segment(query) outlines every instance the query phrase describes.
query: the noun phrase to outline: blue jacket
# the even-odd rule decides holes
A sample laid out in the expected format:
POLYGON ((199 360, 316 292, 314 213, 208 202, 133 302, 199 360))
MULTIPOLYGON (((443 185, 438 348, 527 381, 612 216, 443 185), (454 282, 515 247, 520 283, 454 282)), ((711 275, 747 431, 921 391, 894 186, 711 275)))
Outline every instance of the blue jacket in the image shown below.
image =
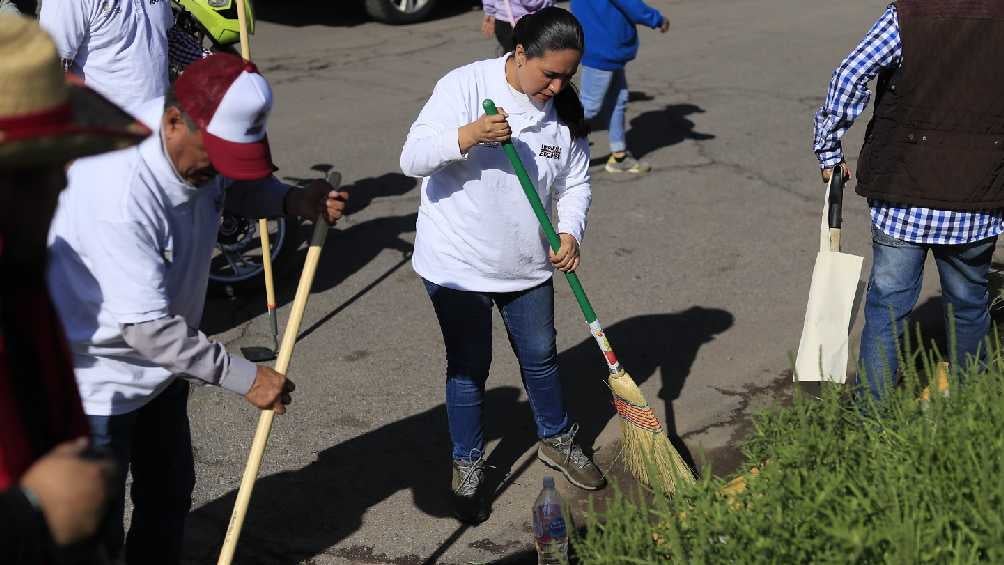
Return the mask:
POLYGON ((582 61, 583 65, 603 70, 616 70, 622 68, 637 55, 639 41, 636 26, 643 25, 657 29, 662 23, 664 18, 659 11, 647 5, 641 0, 571 0, 571 10, 583 26, 585 37, 585 50, 582 61))

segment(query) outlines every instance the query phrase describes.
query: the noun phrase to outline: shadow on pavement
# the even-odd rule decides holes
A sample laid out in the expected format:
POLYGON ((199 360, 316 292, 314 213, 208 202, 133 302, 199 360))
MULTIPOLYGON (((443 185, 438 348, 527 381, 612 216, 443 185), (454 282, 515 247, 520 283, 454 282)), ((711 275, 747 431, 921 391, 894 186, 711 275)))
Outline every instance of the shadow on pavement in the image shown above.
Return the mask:
MULTIPOLYGON (((237 562, 288 564, 298 563, 334 546, 358 529, 367 510, 402 490, 410 490, 413 504, 421 514, 436 517, 449 516, 450 449, 445 404, 370 431, 320 452, 315 462, 301 469, 273 475, 257 480, 237 553, 237 562)), ((237 492, 232 492, 191 512, 188 523, 186 545, 193 559, 208 559, 220 548, 237 492)), ((501 387, 486 391, 485 408, 487 414, 513 414, 508 418, 487 418, 486 440, 515 436, 533 439, 533 423, 527 401, 519 402, 520 391, 513 387, 501 387)))
MULTIPOLYGON (((385 249, 398 250, 403 256, 394 271, 405 263, 412 250, 411 243, 402 238, 403 234, 414 232, 417 213, 379 218, 351 225, 344 221, 330 231, 320 260, 313 287, 313 292, 321 292, 332 288, 363 268, 385 249)), ((210 335, 224 332, 264 313, 265 308, 263 276, 243 284, 242 291, 231 297, 211 287, 200 329, 210 335)), ((350 194, 349 214, 354 214, 366 208, 375 198, 404 195, 416 187, 417 180, 400 174, 390 173, 378 177, 363 179, 345 187, 350 194)), ((274 265, 276 303, 280 307, 292 301, 306 254, 305 245, 302 249, 281 255, 274 265)), ((313 228, 312 224, 301 224, 290 234, 297 243, 288 247, 296 250, 300 242, 309 242, 313 228)), ((289 182, 301 184, 314 179, 285 178, 289 182)), ((386 273, 377 280, 383 281, 391 273, 386 273)))
MULTIPOLYGON (((364 433, 321 451, 315 462, 301 469, 279 473, 260 479, 256 484, 238 550, 239 562, 294 564, 325 551, 336 556, 353 548, 330 550, 358 529, 368 509, 407 489, 417 510, 408 517, 414 521, 424 515, 440 518, 449 516, 450 447, 445 404, 434 408, 364 433)), ((675 436, 672 408, 700 347, 733 325, 733 315, 721 309, 694 307, 678 313, 643 315, 618 322, 606 329, 610 340, 637 383, 643 383, 658 372, 663 380, 660 395, 668 404, 667 432, 675 436)), ((536 460, 528 457, 516 470, 512 467, 537 441, 534 422, 528 402, 520 399, 521 390, 507 386, 488 389, 485 398, 485 440, 501 439, 487 459, 495 468, 489 473, 487 487, 498 496, 536 460)), ((615 414, 606 382, 606 366, 591 336, 559 355, 562 377, 571 415, 581 426, 579 441, 589 447, 615 414)), ((189 559, 210 559, 220 546, 237 493, 233 491, 191 512, 185 541, 189 559)), ((443 555, 460 536, 457 532, 442 543, 434 555, 443 555)), ((520 563, 519 556, 507 557, 504 563, 520 563)), ((426 556, 414 558, 420 563, 426 556)))
MULTIPOLYGON (((676 104, 667 106, 661 110, 647 111, 631 119, 626 134, 627 147, 636 158, 640 158, 659 149, 675 145, 688 140, 704 140, 715 139, 715 135, 694 131, 695 123, 686 117, 696 113, 705 113, 704 108, 691 104, 676 104)), ((652 100, 646 93, 632 91, 630 100, 652 100)), ((606 162, 608 153, 594 157, 591 161, 590 166, 600 165, 606 162)), ((600 126, 593 129, 606 129, 606 124, 593 124, 600 126)))
POLYGON ((714 139, 715 135, 694 131, 695 124, 686 116, 705 112, 704 108, 691 104, 676 104, 667 106, 661 110, 647 111, 630 120, 630 125, 626 133, 627 144, 636 157, 642 157, 660 148, 672 146, 687 140, 705 140, 714 139))
POLYGON ((910 316, 910 338, 912 347, 916 347, 917 326, 919 326, 924 348, 930 348, 933 343, 943 355, 948 355, 948 335, 945 316, 946 314, 944 302, 940 296, 931 298, 916 306, 910 316))
MULTIPOLYGON (((678 398, 698 352, 701 347, 729 329, 734 324, 734 316, 725 310, 695 306, 681 312, 668 314, 655 314, 633 317, 606 328, 606 333, 620 360, 635 382, 640 385, 657 373, 661 376, 661 387, 658 397, 665 405, 666 419, 663 423, 671 441, 687 462, 694 468, 693 458, 677 434, 673 402, 678 398)), ((611 402, 611 394, 606 383, 607 373, 606 366, 594 341, 590 339, 561 354, 562 379, 571 415, 581 419, 579 437, 584 445, 592 445, 609 420, 616 414, 611 402)), ((652 405, 659 401, 655 398, 645 398, 652 405)))

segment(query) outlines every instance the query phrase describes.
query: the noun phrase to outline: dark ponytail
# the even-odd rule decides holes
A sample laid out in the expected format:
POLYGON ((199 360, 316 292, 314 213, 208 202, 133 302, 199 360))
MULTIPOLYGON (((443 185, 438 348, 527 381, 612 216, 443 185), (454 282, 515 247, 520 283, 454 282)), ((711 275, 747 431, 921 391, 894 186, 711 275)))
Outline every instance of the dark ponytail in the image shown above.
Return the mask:
MULTIPOLYGON (((548 51, 575 50, 582 53, 584 48, 584 33, 578 20, 569 11, 556 7, 549 7, 525 16, 518 20, 513 31, 513 45, 522 45, 527 58, 541 57, 548 51)), ((554 97, 554 105, 560 121, 569 128, 573 138, 586 137, 590 131, 584 116, 584 110, 579 99, 578 94, 573 85, 569 84, 554 97)))

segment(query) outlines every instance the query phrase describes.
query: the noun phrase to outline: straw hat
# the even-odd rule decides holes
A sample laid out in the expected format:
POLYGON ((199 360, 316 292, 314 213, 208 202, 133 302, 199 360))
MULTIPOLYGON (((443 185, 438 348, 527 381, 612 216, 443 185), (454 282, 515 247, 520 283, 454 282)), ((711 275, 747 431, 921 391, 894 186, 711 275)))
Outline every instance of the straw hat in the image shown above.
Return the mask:
POLYGON ((0 15, 0 169, 20 168, 68 162, 73 159, 134 145, 150 134, 150 130, 124 111, 92 90, 85 87, 80 80, 65 74, 54 44, 34 20, 15 15, 0 15))

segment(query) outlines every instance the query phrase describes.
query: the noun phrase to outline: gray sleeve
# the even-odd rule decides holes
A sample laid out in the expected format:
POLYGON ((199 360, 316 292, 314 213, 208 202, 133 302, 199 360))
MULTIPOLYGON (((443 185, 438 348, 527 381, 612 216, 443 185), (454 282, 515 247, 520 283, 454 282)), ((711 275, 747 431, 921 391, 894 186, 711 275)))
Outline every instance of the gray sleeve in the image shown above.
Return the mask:
POLYGON ((292 187, 271 176, 261 181, 233 181, 226 190, 225 207, 230 212, 250 218, 272 218, 284 216, 284 199, 292 187))
POLYGON ((238 356, 230 356, 222 344, 210 341, 206 335, 196 329, 190 328, 181 316, 171 316, 145 322, 121 325, 122 334, 126 343, 147 359, 163 367, 174 374, 190 376, 202 382, 219 386, 242 395, 249 391, 256 375, 256 365, 238 356))

